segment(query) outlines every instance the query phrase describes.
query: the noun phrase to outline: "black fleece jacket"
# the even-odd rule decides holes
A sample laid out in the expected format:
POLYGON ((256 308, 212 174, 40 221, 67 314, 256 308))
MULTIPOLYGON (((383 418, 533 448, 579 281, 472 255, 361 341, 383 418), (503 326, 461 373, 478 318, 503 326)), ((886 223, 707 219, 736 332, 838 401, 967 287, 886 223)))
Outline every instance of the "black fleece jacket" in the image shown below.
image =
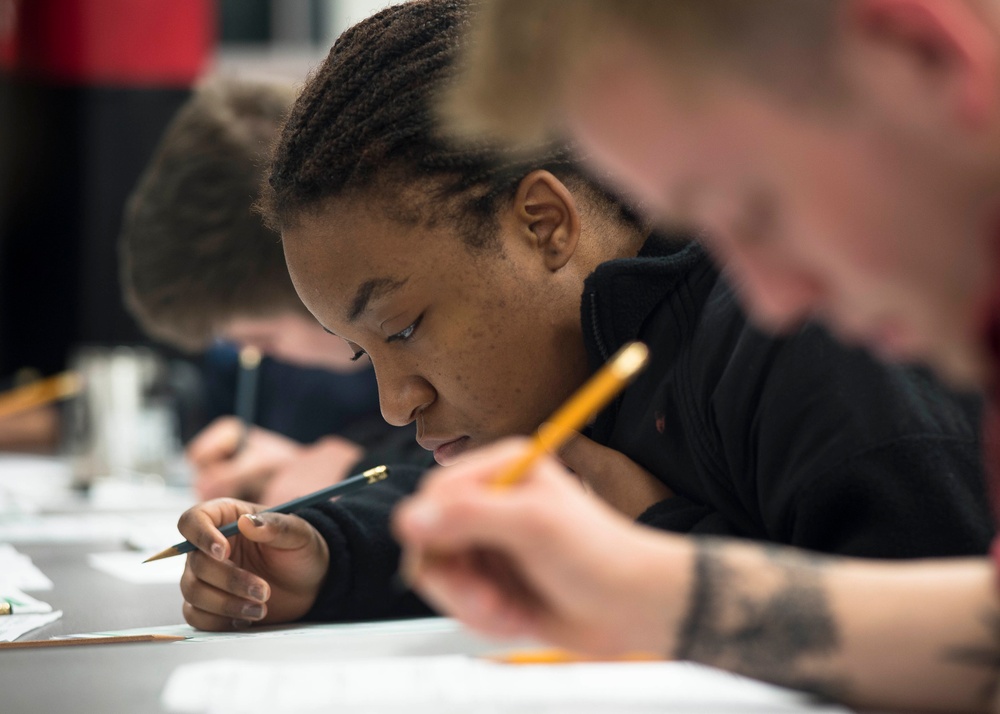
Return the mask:
MULTIPOLYGON (((985 553, 992 534, 978 454, 978 403, 954 396, 918 371, 881 365, 862 352, 841 347, 819 328, 809 327, 790 337, 772 338, 750 327, 729 290, 699 248, 653 237, 638 258, 603 263, 586 282, 581 310, 586 344, 595 368, 627 340, 642 339, 651 346, 652 362, 635 383, 594 422, 590 437, 620 451, 658 477, 677 494, 642 513, 639 522, 668 530, 748 537, 835 553, 879 557, 910 557, 985 553)), ((319 530, 330 546, 331 560, 327 579, 307 619, 350 620, 416 616, 431 611, 394 579, 400 551, 387 526, 392 506, 416 487, 422 469, 402 465, 386 481, 300 514, 319 530)))
POLYGON ((921 370, 881 364, 863 351, 842 346, 814 325, 782 338, 762 333, 748 323, 731 290, 699 248, 653 237, 637 258, 604 263, 586 281, 582 306, 588 352, 595 367, 627 341, 641 338, 651 349, 650 366, 594 424, 591 438, 623 453, 655 475, 676 494, 642 513, 639 522, 667 530, 744 537, 845 555, 896 558, 986 553, 993 532, 979 456, 979 400, 952 394, 921 370))

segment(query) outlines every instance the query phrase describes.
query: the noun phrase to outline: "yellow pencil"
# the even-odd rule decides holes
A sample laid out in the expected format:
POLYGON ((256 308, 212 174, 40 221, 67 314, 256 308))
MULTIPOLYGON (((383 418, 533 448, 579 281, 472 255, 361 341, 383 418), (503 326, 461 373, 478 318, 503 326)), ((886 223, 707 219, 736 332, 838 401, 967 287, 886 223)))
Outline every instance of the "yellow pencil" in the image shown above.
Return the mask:
MULTIPOLYGON (((544 454, 557 451, 569 438, 575 434, 634 378, 647 363, 649 352, 647 346, 640 342, 631 342, 624 346, 536 431, 528 448, 495 477, 492 483, 496 489, 507 489, 521 480, 534 461, 544 454)), ((403 583, 412 584, 418 579, 420 572, 430 565, 447 558, 447 554, 426 552, 412 559, 407 558, 401 567, 400 578, 403 583)))
POLYGON ((556 412, 538 428, 528 449, 495 478, 494 485, 498 488, 506 488, 516 483, 536 459, 546 453, 555 453, 569 438, 575 434, 634 378, 645 365, 648 359, 648 348, 642 342, 630 342, 623 347, 556 412))
POLYGON ((76 395, 82 388, 83 384, 80 375, 75 372, 67 371, 48 378, 36 381, 0 394, 0 418, 37 408, 62 399, 76 395))
POLYGON ((652 653, 636 652, 610 657, 596 657, 584 655, 568 650, 553 648, 551 649, 539 649, 517 650, 486 656, 485 659, 499 663, 520 665, 541 664, 567 664, 591 662, 639 662, 664 661, 663 657, 652 653))

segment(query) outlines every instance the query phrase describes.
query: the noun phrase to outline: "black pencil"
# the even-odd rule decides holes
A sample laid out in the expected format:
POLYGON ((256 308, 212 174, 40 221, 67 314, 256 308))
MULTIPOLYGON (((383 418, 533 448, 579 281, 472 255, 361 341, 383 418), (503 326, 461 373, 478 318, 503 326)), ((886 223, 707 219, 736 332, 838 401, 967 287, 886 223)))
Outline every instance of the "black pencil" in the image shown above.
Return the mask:
MULTIPOLYGON (((348 478, 334 485, 274 507, 261 512, 290 513, 306 507, 327 501, 334 497, 340 496, 354 491, 387 478, 389 474, 389 467, 382 465, 373 468, 348 478)), ((154 555, 143 562, 150 562, 190 552, 196 550, 195 546, 188 541, 183 541, 154 555)), ((220 532, 227 537, 235 536, 238 532, 238 522, 234 521, 219 528, 220 532)))
POLYGON ((250 428, 255 421, 256 407, 256 397, 260 365, 262 356, 260 351, 255 347, 249 346, 241 349, 239 353, 239 366, 234 413, 242 424, 242 430, 233 452, 234 455, 242 451, 246 444, 250 428))

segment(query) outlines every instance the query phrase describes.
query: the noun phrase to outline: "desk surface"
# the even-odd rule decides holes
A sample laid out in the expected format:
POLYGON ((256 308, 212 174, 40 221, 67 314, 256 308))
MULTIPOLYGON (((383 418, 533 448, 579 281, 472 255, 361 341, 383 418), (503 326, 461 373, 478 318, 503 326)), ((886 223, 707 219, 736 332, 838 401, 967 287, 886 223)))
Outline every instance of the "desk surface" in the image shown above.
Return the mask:
MULTIPOLYGON (((496 645, 464 632, 421 632, 380 625, 371 630, 348 628, 312 637, 246 638, 204 642, 152 643, 0 651, 0 711, 4 714, 31 714, 67 712, 78 714, 161 713, 160 694, 170 673, 182 663, 222 658, 238 658, 291 661, 343 657, 468 653, 496 650, 496 645)), ((65 613, 59 621, 30 633, 21 639, 45 639, 71 634, 182 624, 181 597, 177 584, 132 584, 95 570, 87 562, 88 553, 122 549, 119 543, 17 545, 54 582, 54 590, 34 593, 65 613)))
MULTIPOLYGON (((499 645, 452 626, 424 629, 389 623, 328 629, 309 636, 247 637, 190 642, 144 643, 63 647, 0 651, 0 714, 41 714, 71 712, 78 714, 162 714, 161 693, 170 675, 180 664, 229 658, 273 662, 315 661, 342 658, 488 653, 497 651, 499 645)), ((138 584, 126 582, 94 569, 87 561, 87 554, 122 550, 122 542, 91 542, 83 543, 17 543, 17 550, 28 555, 55 584, 51 591, 32 593, 64 612, 61 620, 27 634, 23 639, 45 639, 73 634, 178 625, 183 622, 181 611, 182 599, 177 584, 138 584)))
POLYGON ((119 543, 16 545, 17 550, 31 557, 36 566, 54 582, 52 591, 34 591, 34 595, 64 612, 60 620, 30 633, 21 639, 45 639, 73 634, 175 624, 184 622, 181 609, 183 601, 178 584, 133 584, 94 569, 87 563, 87 554, 122 550, 119 543))
POLYGON ((255 638, 203 642, 149 643, 0 651, 0 709, 6 714, 30 714, 72 712, 76 714, 134 714, 161 713, 160 696, 168 677, 177 666, 189 662, 225 658, 293 661, 356 657, 490 652, 497 646, 465 632, 361 632, 349 629, 343 632, 329 632, 317 637, 255 638))
MULTIPOLYGON (((72 712, 76 714, 161 713, 160 696, 167 679, 176 667, 187 662, 225 658, 292 661, 342 657, 467 653, 496 650, 496 645, 461 631, 415 631, 379 625, 372 629, 345 628, 313 637, 245 638, 203 642, 141 643, 0 651, 0 714, 40 714, 72 712)), ((15 543, 18 551, 31 557, 36 566, 55 584, 51 591, 33 591, 34 595, 63 611, 62 619, 26 634, 22 639, 46 639, 68 635, 183 624, 182 599, 178 584, 135 584, 94 569, 88 562, 88 554, 123 550, 123 542, 96 541, 68 543, 15 543)), ((54 493, 67 480, 63 465, 53 460, 22 458, 0 458, 0 485, 35 488, 29 495, 54 493)), ((65 498, 55 498, 59 508, 46 508, 50 513, 93 513, 86 503, 68 492, 65 498)))

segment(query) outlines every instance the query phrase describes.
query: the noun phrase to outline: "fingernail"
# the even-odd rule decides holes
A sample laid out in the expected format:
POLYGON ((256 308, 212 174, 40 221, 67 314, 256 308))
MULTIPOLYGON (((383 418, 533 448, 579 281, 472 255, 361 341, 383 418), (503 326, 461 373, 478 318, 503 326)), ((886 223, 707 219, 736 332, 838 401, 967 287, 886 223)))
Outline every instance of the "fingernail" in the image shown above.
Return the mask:
POLYGON ((265 588, 261 585, 253 585, 248 588, 248 593, 251 598, 263 602, 266 600, 265 588))
POLYGON ((409 521, 411 526, 421 530, 426 530, 432 528, 437 525, 440 520, 440 511, 436 506, 426 503, 421 503, 416 505, 411 506, 406 516, 409 521))
POLYGON ((265 523, 262 518, 256 514, 245 514, 245 517, 256 527, 264 527, 265 523))
POLYGON ((248 603, 243 606, 240 613, 247 618, 254 619, 254 620, 259 619, 263 616, 263 606, 260 604, 250 604, 248 603))
POLYGON ((225 557, 225 547, 218 543, 214 543, 210 548, 210 552, 212 556, 218 560, 223 560, 225 557))
POLYGON ((239 619, 233 619, 232 624, 233 628, 238 630, 243 629, 249 628, 253 623, 247 620, 239 619))

